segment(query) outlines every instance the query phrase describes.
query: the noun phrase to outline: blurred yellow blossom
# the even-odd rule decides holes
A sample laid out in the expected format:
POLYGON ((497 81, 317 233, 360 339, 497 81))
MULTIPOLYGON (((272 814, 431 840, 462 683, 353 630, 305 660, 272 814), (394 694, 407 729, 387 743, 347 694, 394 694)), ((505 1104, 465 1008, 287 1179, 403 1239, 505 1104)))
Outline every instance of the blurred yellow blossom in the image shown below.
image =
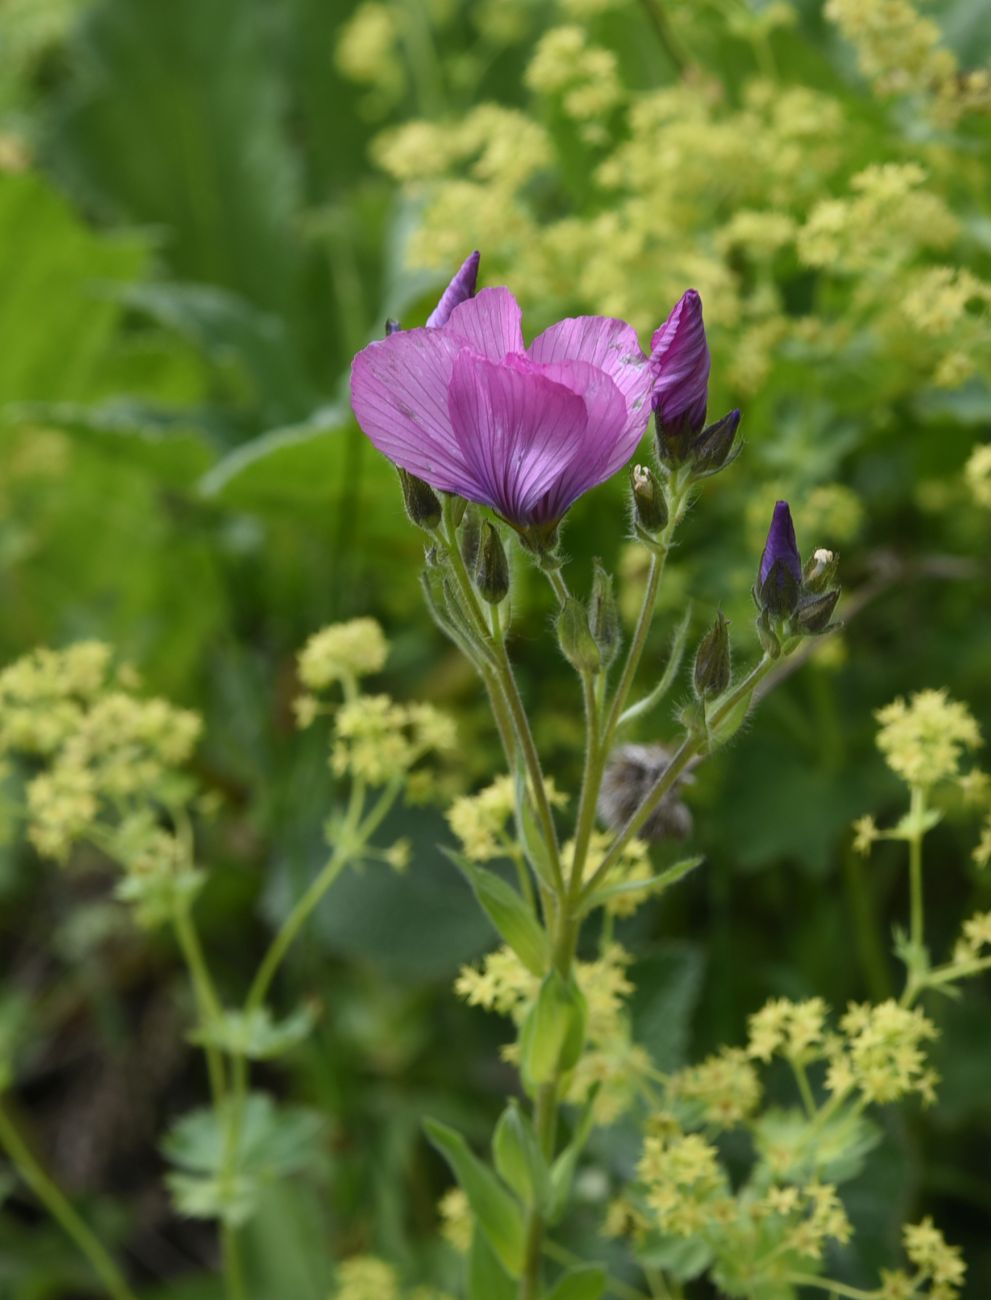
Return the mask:
POLYGON ((949 698, 946 690, 925 690, 912 695, 908 702, 900 697, 874 714, 880 725, 877 743, 891 769, 911 786, 925 788, 957 775, 963 751, 976 748, 982 743, 979 728, 966 706, 949 698))
POLYGON ((349 622, 331 625, 312 635, 298 655, 298 670, 301 683, 311 691, 320 691, 339 681, 349 682, 381 671, 387 658, 388 648, 381 627, 374 619, 360 618, 349 622))
POLYGON ((991 444, 978 444, 971 452, 964 469, 964 479, 975 501, 982 506, 991 508, 991 444))

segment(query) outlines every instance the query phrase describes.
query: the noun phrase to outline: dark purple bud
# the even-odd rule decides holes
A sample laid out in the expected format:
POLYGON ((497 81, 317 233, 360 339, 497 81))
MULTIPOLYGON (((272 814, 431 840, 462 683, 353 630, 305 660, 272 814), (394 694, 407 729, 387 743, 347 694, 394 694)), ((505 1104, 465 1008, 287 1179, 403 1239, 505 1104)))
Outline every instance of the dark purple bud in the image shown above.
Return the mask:
POLYGON ((393 318, 389 318, 386 322, 385 329, 385 333, 387 337, 391 336, 401 331, 402 327, 399 321, 393 318))
POLYGON ((775 506, 772 520, 760 564, 757 588, 758 601, 763 609, 773 616, 786 617, 794 613, 798 602, 802 579, 802 567, 789 506, 785 501, 778 501, 775 506))
POLYGON ((734 410, 721 419, 703 430, 695 439, 691 451, 692 467, 697 477, 706 477, 718 472, 734 459, 739 449, 736 443, 736 437, 741 417, 740 410, 734 410))
POLYGON ((665 322, 652 336, 650 363, 653 379, 652 403, 658 433, 659 449, 663 459, 678 461, 684 459, 683 439, 701 431, 705 422, 708 399, 708 385, 711 362, 704 326, 701 299, 696 290, 688 290, 674 307, 665 322))
POLYGON ((475 295, 480 256, 477 250, 471 253, 456 273, 443 293, 437 305, 426 321, 427 327, 440 327, 446 324, 453 310, 459 305, 475 295))
POLYGON ((830 621, 840 595, 840 589, 834 589, 801 597, 794 618, 795 626, 805 635, 818 635, 830 630, 831 626, 830 621))

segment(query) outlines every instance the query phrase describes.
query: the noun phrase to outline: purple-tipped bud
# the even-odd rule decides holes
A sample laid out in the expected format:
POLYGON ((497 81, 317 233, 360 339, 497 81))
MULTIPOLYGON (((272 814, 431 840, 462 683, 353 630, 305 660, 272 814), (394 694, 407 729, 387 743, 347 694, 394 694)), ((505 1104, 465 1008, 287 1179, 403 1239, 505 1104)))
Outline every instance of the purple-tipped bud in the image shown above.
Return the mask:
POLYGON ((456 273, 443 293, 436 307, 427 319, 426 326, 434 328, 446 325, 451 314, 455 308, 475 295, 480 254, 477 250, 471 253, 456 273))
POLYGON ((734 410, 721 419, 706 428, 695 438, 691 451, 691 461, 695 476, 699 478, 710 476, 718 472, 734 459, 740 450, 736 437, 741 418, 740 410, 734 410))
POLYGON ((399 321, 393 317, 386 320, 385 331, 386 337, 389 337, 401 331, 402 327, 399 321))
POLYGON ((703 429, 706 416, 711 361, 704 326, 701 299, 696 290, 688 290, 674 307, 665 322, 652 336, 650 362, 653 378, 652 406, 657 426, 659 447, 662 458, 677 463, 683 460, 689 439, 703 429))
POLYGON ((772 616, 787 617, 794 613, 797 605, 802 581, 802 566, 789 506, 785 501, 777 501, 760 564, 756 593, 760 607, 772 616))

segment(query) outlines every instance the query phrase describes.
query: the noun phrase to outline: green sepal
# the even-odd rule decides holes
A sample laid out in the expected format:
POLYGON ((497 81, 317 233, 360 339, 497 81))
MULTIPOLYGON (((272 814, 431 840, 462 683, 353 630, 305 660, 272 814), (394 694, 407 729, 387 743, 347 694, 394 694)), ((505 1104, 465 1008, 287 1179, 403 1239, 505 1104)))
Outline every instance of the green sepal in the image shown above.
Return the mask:
POLYGON ((584 1043, 587 1018, 587 1005, 584 997, 573 980, 565 980, 557 970, 551 970, 545 975, 536 999, 526 1016, 521 1032, 521 1071, 524 1082, 530 1091, 552 1081, 558 1074, 571 1069, 580 1057, 584 1043))
POLYGON ((613 897, 645 891, 656 894, 678 882, 704 862, 704 856, 693 856, 679 861, 647 880, 636 880, 619 882, 596 889, 583 904, 582 915, 586 915, 604 904, 613 897))
POLYGON ((723 701, 718 699, 710 703, 707 710, 707 730, 708 748, 710 752, 718 748, 730 740, 742 726, 750 710, 754 690, 746 691, 732 706, 726 714, 715 725, 711 721, 719 711, 723 701))
POLYGON ((575 1266, 559 1278, 548 1295, 548 1300, 600 1300, 605 1291, 607 1277, 605 1272, 600 1266, 575 1266))
POLYGON ((529 1119, 522 1113, 517 1099, 512 1099, 498 1121, 493 1136, 493 1154, 496 1171, 527 1207, 542 1207, 549 1193, 549 1170, 529 1119))
POLYGON ((541 978, 546 971, 549 963, 549 950, 547 937, 533 913, 525 901, 510 884, 491 871, 472 863, 462 855, 448 849, 442 850, 465 876, 478 902, 503 940, 519 958, 531 973, 541 978))
POLYGON ((522 1272, 525 1254, 526 1229, 521 1206, 506 1189, 493 1172, 471 1152, 462 1136, 453 1129, 435 1120, 425 1119, 424 1128, 429 1140, 448 1162, 467 1198, 477 1223, 502 1265, 511 1277, 518 1278, 522 1272))

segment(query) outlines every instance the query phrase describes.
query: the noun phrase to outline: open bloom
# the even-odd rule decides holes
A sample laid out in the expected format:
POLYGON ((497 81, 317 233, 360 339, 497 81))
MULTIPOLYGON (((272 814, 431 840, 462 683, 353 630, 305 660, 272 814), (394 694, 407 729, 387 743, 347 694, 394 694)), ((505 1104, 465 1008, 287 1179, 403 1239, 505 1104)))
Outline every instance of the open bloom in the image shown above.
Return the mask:
POLYGON ((396 464, 434 487, 489 506, 517 528, 551 528, 580 495, 614 474, 630 458, 645 429, 652 384, 651 370, 631 326, 620 320, 593 316, 564 319, 543 332, 526 348, 521 331, 521 309, 508 288, 488 288, 471 297, 478 260, 467 259, 424 328, 397 332, 364 348, 354 359, 351 380, 352 405, 358 422, 375 446, 396 464))

